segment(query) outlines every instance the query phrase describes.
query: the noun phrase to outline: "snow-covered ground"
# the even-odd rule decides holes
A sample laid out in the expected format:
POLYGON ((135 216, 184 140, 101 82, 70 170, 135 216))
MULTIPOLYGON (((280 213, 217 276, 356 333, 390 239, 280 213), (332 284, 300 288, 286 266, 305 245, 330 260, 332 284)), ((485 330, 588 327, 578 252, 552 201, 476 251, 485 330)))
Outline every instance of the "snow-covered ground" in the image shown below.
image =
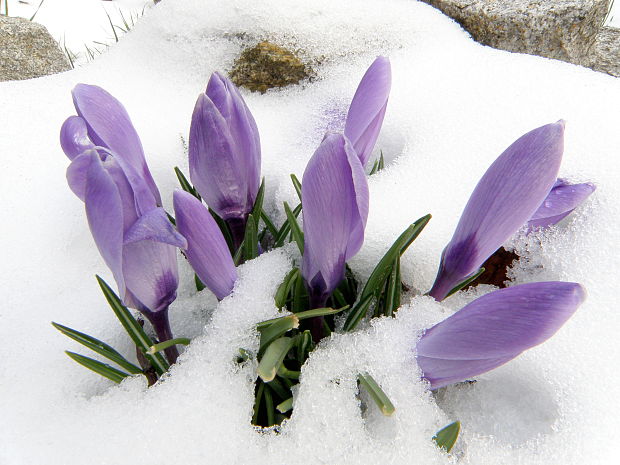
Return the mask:
POLYGON ((0 381, 0 463, 5 464, 320 464, 446 464, 455 460, 435 448, 430 438, 439 428, 458 418, 464 427, 454 452, 462 464, 611 464, 617 461, 615 444, 619 421, 615 409, 620 392, 618 327, 620 322, 615 286, 619 280, 620 200, 620 84, 617 79, 566 63, 496 50, 476 44, 458 25, 428 5, 410 0, 330 1, 173 0, 147 10, 144 17, 120 43, 88 65, 63 74, 26 81, 0 83, 0 201, 3 208, 0 327, 2 374, 0 381), (316 65, 315 81, 262 95, 243 92, 261 130, 267 208, 295 199, 288 173, 300 174, 322 137, 328 114, 347 105, 364 70, 379 53, 391 57, 394 86, 378 146, 387 157, 387 169, 370 178, 370 213, 364 247, 350 265, 363 279, 405 226, 430 211, 433 221, 404 256, 403 279, 418 294, 431 287, 439 257, 477 180, 503 149, 528 130, 564 117, 567 122, 562 178, 596 183, 598 191, 565 222, 549 232, 513 240, 522 258, 513 271, 513 281, 566 280, 584 284, 590 298, 552 339, 468 386, 454 386, 432 396, 420 380, 412 349, 419 330, 439 321, 491 287, 457 295, 440 304, 427 297, 408 295, 396 319, 383 319, 354 334, 337 335, 323 343, 304 368, 293 417, 278 434, 256 432, 250 425, 255 366, 237 366, 232 360, 239 347, 256 348, 259 339, 252 325, 276 314, 272 295, 296 254, 294 248, 267 253, 240 268, 241 279, 233 295, 219 304, 207 291, 195 294, 191 271, 180 257, 182 285, 170 315, 176 335, 195 338, 167 380, 150 389, 138 377, 115 386, 72 362, 62 350, 84 351, 51 327, 52 319, 101 338, 129 354, 129 341, 96 287, 95 272, 113 282, 91 239, 81 202, 69 191, 64 178, 68 161, 57 143, 60 125, 73 111, 70 90, 78 81, 101 85, 124 103, 143 141, 151 169, 169 209, 175 182, 172 166, 187 167, 183 145, 195 99, 214 70, 229 70, 242 47, 265 37, 296 50, 316 65), (398 409, 392 417, 384 418, 372 407, 360 414, 354 377, 361 368, 372 373, 398 409))

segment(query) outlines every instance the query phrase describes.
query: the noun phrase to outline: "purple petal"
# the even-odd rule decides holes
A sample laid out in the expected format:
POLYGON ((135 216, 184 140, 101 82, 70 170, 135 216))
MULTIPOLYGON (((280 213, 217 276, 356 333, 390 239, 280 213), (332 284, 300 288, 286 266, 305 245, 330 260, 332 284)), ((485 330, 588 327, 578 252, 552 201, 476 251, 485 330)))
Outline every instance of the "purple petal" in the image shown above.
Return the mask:
POLYGON ((84 120, 77 116, 71 116, 62 124, 60 135, 60 140, 61 146, 64 152, 70 160, 74 160, 79 155, 85 151, 94 148, 94 145, 88 136, 88 129, 84 120))
POLYGON ((83 201, 85 201, 86 186, 89 168, 94 155, 98 157, 99 156, 96 150, 88 150, 83 153, 75 157, 67 169, 66 176, 69 187, 73 191, 75 195, 83 201))
POLYGON ((365 165, 370 157, 380 131, 384 117, 391 87, 391 66, 388 58, 379 56, 367 70, 358 87, 352 101, 348 113, 344 133, 352 143, 363 165, 365 165))
POLYGON ((197 199, 189 193, 179 190, 175 190, 173 199, 176 218, 176 223, 180 233, 187 239, 187 246, 186 255, 191 265, 200 279, 220 300, 231 293, 237 278, 237 273, 226 242, 218 226, 206 207, 197 199))
POLYGON ((302 271, 304 277, 311 290, 316 294, 329 295, 344 276, 344 263, 356 254, 362 245, 368 212, 368 188, 363 169, 351 144, 344 136, 337 134, 328 134, 310 160, 304 173, 302 184, 303 212, 303 223, 305 242, 302 271))
POLYGON ((87 218, 92 235, 103 259, 112 272, 117 283, 119 294, 123 300, 125 296, 125 283, 122 264, 123 240, 123 216, 121 196, 114 181, 103 165, 96 151, 91 151, 89 155, 91 160, 88 167, 84 194, 87 218))
POLYGON ((541 282, 520 285, 495 291, 475 300, 453 315, 426 331, 418 343, 416 348, 419 364, 424 374, 424 378, 429 380, 433 389, 464 380, 493 369, 514 358, 524 351, 543 342, 552 336, 572 315, 585 298, 585 290, 579 284, 563 282, 541 282))
POLYGON ((521 137, 505 150, 489 168, 477 185, 467 204, 451 240, 443 252, 438 275, 429 294, 441 301, 454 286, 479 269, 482 263, 529 220, 548 194, 555 182, 561 161, 563 148, 564 121, 534 129, 521 137))
POLYGON ((567 216, 578 206, 589 197, 592 192, 597 188, 592 183, 570 184, 563 180, 559 179, 556 183, 544 201, 530 219, 527 224, 529 231, 536 228, 545 228, 557 223, 567 216))
POLYGON ((170 245, 181 248, 187 248, 187 242, 183 236, 176 231, 167 216, 163 208, 158 207, 141 216, 124 235, 124 244, 145 240, 150 240, 170 245))
POLYGON ((125 162, 133 167, 136 172, 143 178, 156 201, 157 205, 161 205, 161 197, 146 163, 142 146, 139 138, 124 107, 119 101, 106 91, 98 86, 82 84, 78 84, 72 91, 74 104, 79 116, 83 118, 88 128, 88 135, 94 144, 108 148, 125 162))

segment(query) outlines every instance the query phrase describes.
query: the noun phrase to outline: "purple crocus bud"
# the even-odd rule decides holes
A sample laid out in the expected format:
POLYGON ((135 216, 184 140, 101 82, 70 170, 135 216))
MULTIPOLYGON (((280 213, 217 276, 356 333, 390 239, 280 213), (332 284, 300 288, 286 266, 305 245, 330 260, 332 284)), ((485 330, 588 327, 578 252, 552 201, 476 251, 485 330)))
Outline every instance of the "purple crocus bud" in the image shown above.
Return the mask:
POLYGON ((380 131, 384 117, 391 87, 391 66, 388 58, 379 55, 368 69, 359 84, 348 111, 344 132, 345 136, 351 141, 363 166, 367 163, 371 155, 380 131))
POLYGON ((585 298, 585 291, 581 285, 567 282, 539 282, 519 285, 494 291, 475 300, 450 317, 426 331, 416 346, 417 360, 425 379, 429 381, 431 390, 466 380, 491 370, 511 360, 524 351, 547 340, 570 318, 585 298))
POLYGON ((174 206, 176 217, 176 224, 179 231, 187 240, 187 247, 185 251, 188 260, 200 279, 216 296, 220 301, 231 293, 237 278, 237 272, 227 244, 220 229, 206 207, 194 196, 177 188, 174 193, 174 206))
POLYGON ((72 91, 74 105, 79 116, 70 116, 62 126, 60 135, 61 145, 66 155, 72 160, 85 150, 97 146, 103 147, 114 153, 119 162, 132 167, 136 175, 141 177, 152 194, 158 206, 162 206, 160 194, 153 179, 146 162, 141 142, 123 105, 115 98, 101 87, 79 83, 72 91))
MULTIPOLYGON (((340 134, 327 134, 309 162, 303 176, 302 186, 304 245, 302 272, 309 294, 311 308, 319 308, 325 305, 326 300, 344 277, 345 263, 357 253, 362 246, 368 213, 369 194, 365 173, 356 153, 348 139, 340 134)), ((313 332, 315 340, 321 336, 313 332)))
POLYGON ((216 72, 212 74, 205 93, 199 96, 193 112, 189 139, 189 164, 191 181, 209 206, 230 226, 236 249, 243 239, 246 221, 255 201, 260 182, 261 155, 259 134, 255 121, 237 88, 229 79, 216 72))
POLYGON ((546 228, 559 222, 567 216, 578 206, 583 202, 596 190, 596 186, 590 183, 572 184, 563 179, 558 179, 551 190, 547 197, 527 223, 528 232, 540 228, 546 228))
MULTIPOLYGON (((186 247, 188 242, 174 229, 162 207, 157 207, 150 191, 146 191, 150 196, 150 210, 143 212, 139 211, 134 188, 117 157, 101 149, 97 150, 92 149, 84 152, 75 158, 68 170, 68 180, 74 192, 80 192, 85 203, 87 218, 93 237, 101 255, 112 272, 117 284, 120 296, 125 304, 141 312, 150 320, 161 341, 172 338, 167 316, 168 306, 175 300, 178 278, 175 247, 186 247)), ((174 347, 166 352, 172 364, 178 353, 174 347)), ((147 200, 142 200, 143 206, 147 205, 147 200)))
POLYGON ((530 219, 549 193, 556 180, 563 152, 564 121, 560 121, 533 130, 519 138, 500 155, 479 181, 466 206, 451 240, 443 251, 438 273, 434 285, 428 294, 441 301, 454 287, 479 269, 482 263, 530 219))

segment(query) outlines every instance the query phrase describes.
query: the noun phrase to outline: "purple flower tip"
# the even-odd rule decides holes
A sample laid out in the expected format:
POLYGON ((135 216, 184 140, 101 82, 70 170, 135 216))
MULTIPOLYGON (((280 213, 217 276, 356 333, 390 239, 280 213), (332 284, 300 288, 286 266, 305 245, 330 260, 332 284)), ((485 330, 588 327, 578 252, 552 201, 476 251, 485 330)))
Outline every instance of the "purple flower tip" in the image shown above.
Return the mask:
POLYGON ((492 292, 475 300, 450 317, 427 330, 416 346, 417 360, 425 379, 429 381, 432 390, 466 380, 491 370, 509 361, 528 349, 542 343, 558 331, 586 298, 585 289, 577 283, 561 282, 540 282, 520 285, 492 292))
POLYGON ((368 69, 359 84, 350 106, 347 116, 344 133, 353 145, 363 166, 367 163, 371 155, 380 131, 384 117, 391 87, 391 66, 388 58, 379 55, 368 69))
POLYGON ((452 238, 442 253, 440 267, 434 284, 429 294, 438 300, 444 299, 451 289, 478 270, 482 263, 530 219, 549 193, 556 180, 563 152, 564 121, 560 121, 533 130, 519 138, 501 154, 489 168, 478 183, 465 208, 452 238))

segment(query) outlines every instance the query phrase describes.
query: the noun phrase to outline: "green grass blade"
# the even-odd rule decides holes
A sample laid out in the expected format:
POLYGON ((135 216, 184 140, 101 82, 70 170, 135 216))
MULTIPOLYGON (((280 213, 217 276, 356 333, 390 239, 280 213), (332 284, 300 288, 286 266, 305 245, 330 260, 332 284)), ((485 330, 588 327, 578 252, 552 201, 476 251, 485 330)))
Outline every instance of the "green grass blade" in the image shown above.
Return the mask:
POLYGON ((302 188, 301 183, 294 173, 290 175, 290 176, 300 202, 302 202, 302 188))
POLYGON ((460 430, 461 425, 459 421, 455 421, 437 432, 435 436, 432 438, 436 443, 438 447, 446 450, 446 452, 450 452, 457 440, 460 430))
POLYGON ((449 297, 455 293, 466 287, 474 281, 483 273, 484 273, 485 269, 484 267, 481 267, 478 271, 460 283, 450 290, 444 299, 449 297))
POLYGON ((300 279, 300 272, 299 268, 294 268, 288 273, 283 281, 279 286, 277 290, 274 298, 275 304, 277 308, 281 309, 285 307, 288 296, 292 287, 297 279, 300 279))
POLYGON ((183 172, 181 171, 179 167, 173 167, 181 188, 186 192, 191 194, 199 200, 201 200, 200 196, 196 190, 187 179, 183 172))
POLYGON ((168 370, 169 366, 161 354, 150 355, 146 353, 153 344, 153 342, 144 331, 140 325, 133 317, 127 308, 124 306, 119 298, 103 279, 98 276, 96 276, 98 282, 110 306, 130 337, 139 349, 144 353, 146 358, 158 374, 162 375, 168 370))
POLYGON ((256 223, 252 214, 248 216, 243 244, 243 253, 244 261, 248 261, 258 257, 258 238, 257 227, 256 223))
MULTIPOLYGON (((283 224, 278 233, 275 239, 275 243, 274 247, 281 247, 284 243, 284 242, 290 231, 290 226, 289 222, 287 217, 287 220, 283 224)), ((297 218, 302 209, 302 205, 298 204, 293 211, 294 216, 297 218)))
POLYGON ((285 413, 289 411, 293 408, 293 397, 290 397, 276 406, 276 408, 279 412, 284 413, 285 413))
POLYGON ((264 199, 265 185, 265 178, 263 177, 261 182, 251 214, 256 220, 257 227, 261 217, 263 203, 264 199))
POLYGON ((260 405, 261 405, 265 388, 265 383, 259 380, 256 382, 259 383, 255 397, 255 401, 253 409, 252 424, 254 425, 258 425, 258 418, 260 411, 260 405))
POLYGON ((205 289, 206 287, 202 282, 196 273, 195 275, 194 273, 194 279, 196 288, 199 292, 205 289))
POLYGON ((287 217, 290 228, 294 239, 297 244, 301 254, 303 255, 304 251, 304 235, 297 221, 296 217, 291 210, 287 202, 284 202, 284 207, 287 217))
POLYGON ((284 358, 295 342, 295 338, 285 337, 281 337, 270 344, 267 348, 258 366, 257 371, 260 378, 265 382, 270 382, 275 378, 278 369, 282 363, 284 358))
POLYGON ((232 256, 234 253, 234 248, 232 236, 229 228, 226 222, 213 210, 209 207, 209 211, 211 215, 216 222, 225 239, 230 251, 232 256))
POLYGON ((378 172, 379 166, 379 160, 375 160, 371 169, 369 173, 369 176, 371 176, 378 172))
POLYGON ((274 239, 278 234, 278 230, 272 221, 266 213, 262 210, 261 211, 261 218, 265 224, 265 225, 274 239))
POLYGON ((398 256, 393 264, 392 271, 389 278, 385 296, 385 307, 384 311, 386 316, 393 316, 394 313, 400 306, 401 291, 402 289, 400 267, 400 256, 398 256))
POLYGON ((192 341, 188 338, 176 338, 158 343, 151 346, 146 353, 150 355, 155 354, 175 345, 189 345, 192 341))
POLYGON ((52 325, 63 334, 102 356, 115 363, 132 374, 142 374, 142 369, 127 360, 111 346, 93 337, 75 330, 66 326, 53 322, 52 325))
POLYGON ((356 303, 353 307, 347 318, 343 327, 343 331, 349 331, 354 330, 365 316, 371 304, 374 299, 374 294, 370 294, 365 297, 356 303))
POLYGON ((376 382, 369 374, 365 372, 358 374, 358 380, 361 386, 363 386, 370 395, 379 408, 383 415, 387 416, 391 416, 396 409, 388 397, 376 382))
POLYGON ((263 354, 269 345, 274 341, 282 336, 289 331, 299 327, 299 320, 295 314, 291 314, 291 315, 273 320, 271 324, 264 326, 258 328, 261 333, 259 353, 259 358, 263 354))
POLYGON ((122 371, 116 369, 108 365, 91 358, 69 351, 64 352, 72 359, 81 365, 104 377, 109 379, 116 383, 120 383, 124 379, 130 375, 122 371))

